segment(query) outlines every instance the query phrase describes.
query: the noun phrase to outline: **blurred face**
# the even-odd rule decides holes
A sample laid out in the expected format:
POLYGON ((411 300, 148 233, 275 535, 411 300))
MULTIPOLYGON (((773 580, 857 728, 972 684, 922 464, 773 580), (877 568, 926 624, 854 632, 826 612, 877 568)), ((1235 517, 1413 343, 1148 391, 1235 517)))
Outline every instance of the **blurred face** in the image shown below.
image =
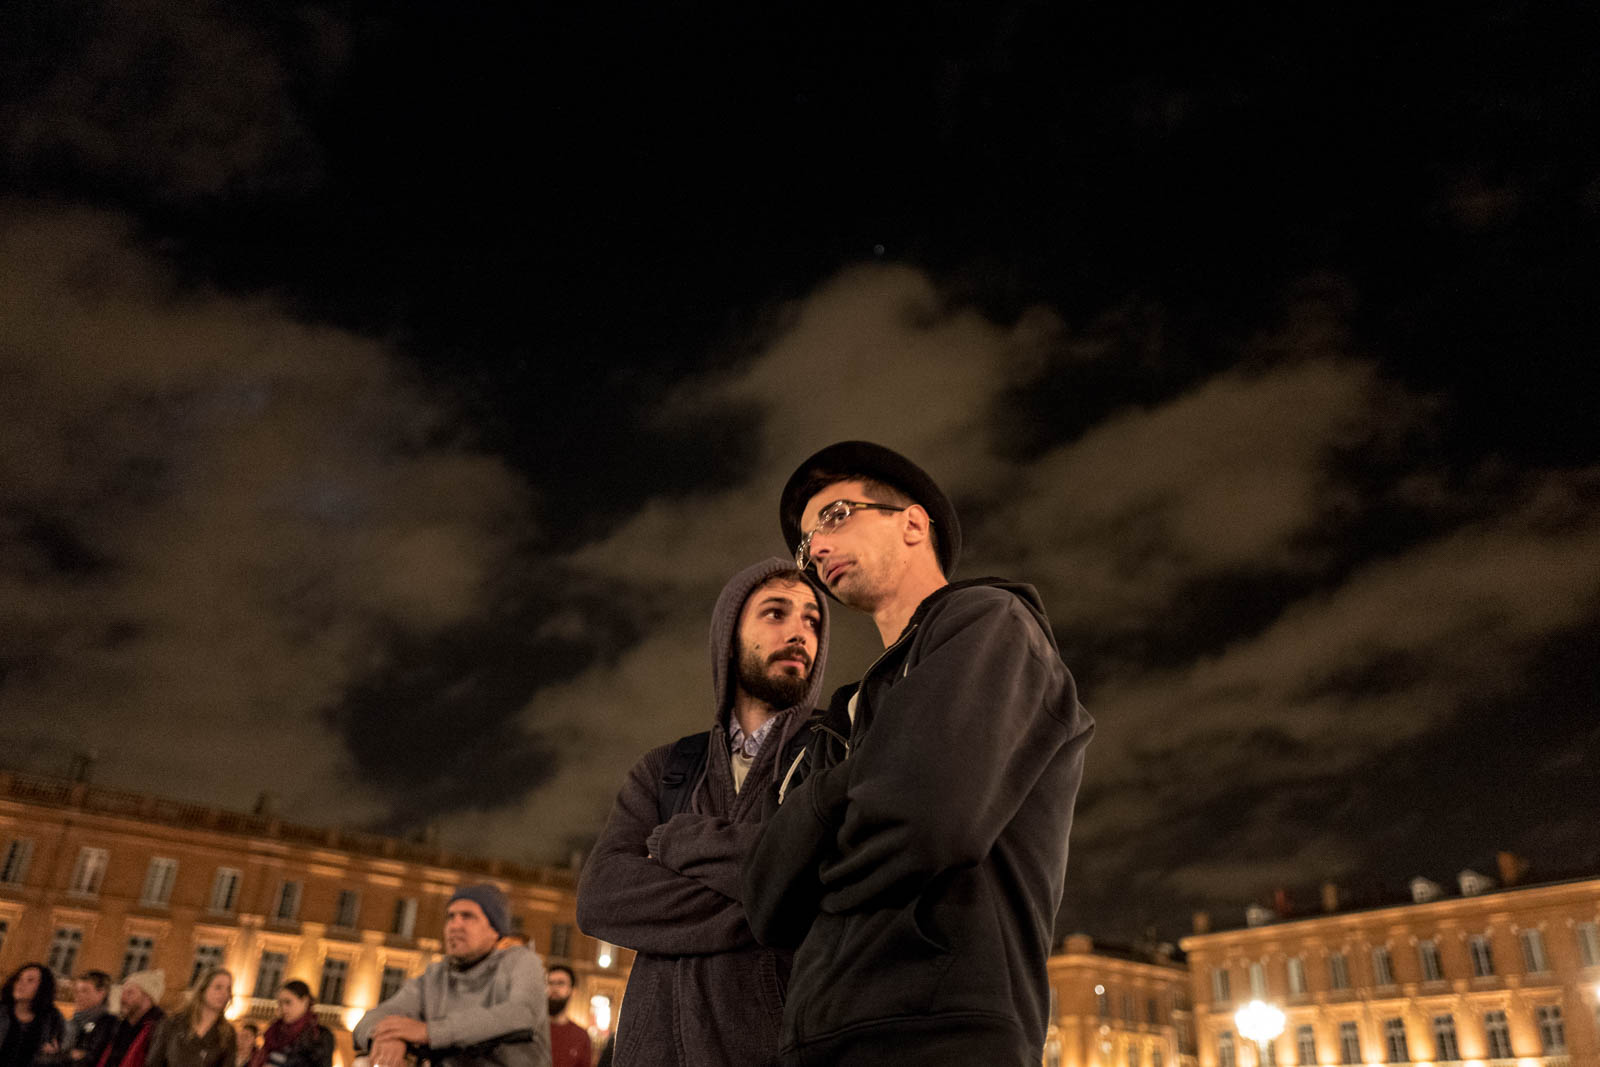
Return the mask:
POLYGON ((739 621, 739 685, 745 692, 777 709, 792 706, 803 698, 819 642, 820 614, 815 594, 806 583, 772 580, 757 588, 745 601, 739 621))
POLYGON ((121 1002, 124 1016, 131 1019, 135 1019, 143 1015, 151 1006, 151 1000, 137 984, 127 983, 121 989, 121 1002))
POLYGON ((276 999, 281 1018, 286 1023, 292 1024, 299 1021, 309 1009, 311 1003, 309 999, 300 997, 285 987, 279 990, 276 999))
POLYGON ((74 1008, 76 1012, 90 1011, 103 1003, 109 990, 103 991, 97 988, 93 982, 85 979, 79 979, 74 982, 73 989, 74 1008))
POLYGON ((859 481, 853 480, 832 484, 810 498, 801 514, 801 532, 813 531, 808 551, 818 577, 841 602, 866 612, 892 593, 904 566, 905 546, 901 536, 902 512, 861 509, 829 531, 818 527, 818 515, 830 504, 839 500, 885 503, 859 481))
POLYGON ((223 1012, 231 1000, 232 994, 232 976, 225 972, 221 972, 213 976, 201 994, 201 998, 206 1007, 219 1013, 223 1012))
POLYGON ((40 983, 40 970, 35 967, 29 967, 19 973, 14 986, 14 999, 18 1002, 31 1001, 38 991, 40 983))
POLYGON ((572 979, 563 971, 550 971, 547 980, 547 994, 549 1015, 553 1017, 561 1014, 566 1008, 570 1000, 573 990, 572 979))
POLYGON ((472 900, 456 900, 447 907, 445 929, 445 948, 448 955, 459 961, 471 960, 492 951, 500 936, 489 923, 480 906, 472 900))

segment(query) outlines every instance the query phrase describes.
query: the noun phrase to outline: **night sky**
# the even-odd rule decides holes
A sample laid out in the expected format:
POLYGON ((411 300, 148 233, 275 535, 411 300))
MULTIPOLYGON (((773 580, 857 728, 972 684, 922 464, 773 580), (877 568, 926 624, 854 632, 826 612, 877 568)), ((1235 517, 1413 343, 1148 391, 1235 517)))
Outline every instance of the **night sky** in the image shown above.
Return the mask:
MULTIPOLYGON (((594 837, 625 770, 643 750, 710 723, 709 609, 725 577, 782 545, 775 496, 794 463, 831 440, 863 436, 909 452, 957 498, 968 544, 958 577, 999 573, 1037 584, 1098 730, 1079 803, 1061 932, 1177 935, 1200 906, 1227 924, 1283 886, 1308 906, 1324 878, 1367 894, 1521 852, 1539 878, 1600 866, 1600 14, 1584 4, 1326 5, 1308 10, 1028 3, 535 5, 81 1, 5 5, 0 54, 0 766, 54 773, 91 748, 96 782, 243 808, 272 790, 289 818, 410 834, 429 826, 463 851, 563 862, 594 837)), ((851 681, 878 650, 871 624, 837 611, 829 683, 851 681)))

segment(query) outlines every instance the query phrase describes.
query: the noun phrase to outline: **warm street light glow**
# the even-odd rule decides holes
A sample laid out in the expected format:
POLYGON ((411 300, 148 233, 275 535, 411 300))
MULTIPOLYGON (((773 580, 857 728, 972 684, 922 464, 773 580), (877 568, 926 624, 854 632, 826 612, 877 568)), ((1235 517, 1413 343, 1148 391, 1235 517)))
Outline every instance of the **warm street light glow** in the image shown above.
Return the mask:
POLYGON ((1258 1043, 1273 1040, 1283 1032, 1286 1020, 1284 1012, 1272 1005, 1260 1000, 1252 1000, 1236 1012, 1234 1018, 1239 1033, 1245 1037, 1258 1043))

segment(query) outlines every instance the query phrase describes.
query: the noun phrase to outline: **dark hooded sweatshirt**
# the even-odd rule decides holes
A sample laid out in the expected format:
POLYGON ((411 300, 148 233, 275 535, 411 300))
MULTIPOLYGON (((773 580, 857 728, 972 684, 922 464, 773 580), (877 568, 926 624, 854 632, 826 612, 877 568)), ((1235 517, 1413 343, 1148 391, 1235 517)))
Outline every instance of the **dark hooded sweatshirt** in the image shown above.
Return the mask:
POLYGON ((727 733, 736 679, 737 623, 747 597, 768 578, 793 566, 787 561, 772 558, 738 573, 724 588, 716 604, 711 629, 714 719, 705 773, 693 791, 690 808, 658 826, 658 787, 672 744, 651 750, 631 770, 580 880, 577 905, 578 924, 587 935, 637 950, 620 1016, 614 1054, 615 1067, 670 1065, 709 1067, 768 1064, 776 1052, 790 953, 758 946, 746 920, 739 883, 742 858, 759 835, 761 821, 775 809, 779 753, 802 728, 815 702, 827 657, 827 603, 821 595, 818 649, 803 702, 779 713, 741 788, 736 793, 727 733))
POLYGON ((848 749, 820 730, 748 863, 743 883, 751 926, 764 944, 798 947, 785 1009, 782 1064, 1009 1065, 1035 1067, 1040 1062, 1048 1015, 1047 959, 1062 895, 1073 809, 1092 728, 1032 587, 986 579, 943 587, 923 601, 898 640, 869 668, 858 686, 839 691, 828 722, 850 741, 848 749))

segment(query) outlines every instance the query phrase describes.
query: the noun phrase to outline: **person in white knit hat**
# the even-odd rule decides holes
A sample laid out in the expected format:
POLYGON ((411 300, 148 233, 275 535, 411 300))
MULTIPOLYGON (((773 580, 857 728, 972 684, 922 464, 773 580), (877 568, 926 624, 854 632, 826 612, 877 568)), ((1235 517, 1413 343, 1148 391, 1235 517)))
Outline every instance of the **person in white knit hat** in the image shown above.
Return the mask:
POLYGON ((120 1003, 121 1017, 112 1038, 95 1067, 144 1067, 153 1032, 164 1016, 159 1002, 165 991, 164 971, 156 970, 133 972, 124 979, 120 988, 120 1003))

